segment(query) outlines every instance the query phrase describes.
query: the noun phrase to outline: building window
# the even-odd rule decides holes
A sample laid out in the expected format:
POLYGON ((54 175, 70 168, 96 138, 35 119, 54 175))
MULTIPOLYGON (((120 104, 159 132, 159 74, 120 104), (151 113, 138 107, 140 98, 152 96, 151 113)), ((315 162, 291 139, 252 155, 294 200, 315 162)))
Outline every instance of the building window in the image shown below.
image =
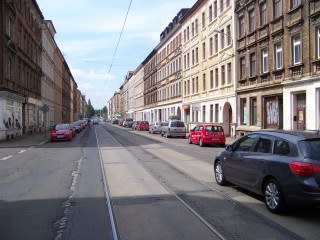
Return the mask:
POLYGON ((243 16, 239 18, 239 35, 240 39, 242 37, 244 37, 245 33, 244 18, 243 16))
POLYGON ((301 5, 301 0, 291 0, 292 8, 293 8, 297 7, 301 5))
POLYGON ((198 19, 196 19, 195 22, 195 34, 198 34, 198 19))
POLYGON ((281 16, 282 14, 282 4, 281 0, 274 0, 274 18, 277 18, 281 16))
POLYGON ((276 56, 275 55, 276 62, 275 60, 276 65, 276 69, 281 69, 283 67, 282 52, 282 45, 279 43, 275 45, 275 52, 276 50, 275 54, 276 56))
POLYGON ((215 53, 219 52, 218 51, 218 34, 217 34, 214 36, 215 40, 215 53))
POLYGON ((224 86, 225 84, 225 66, 221 66, 221 85, 224 86))
POLYGON ((202 82, 203 87, 203 91, 207 90, 206 89, 206 74, 203 74, 203 79, 202 80, 203 84, 202 82))
POLYGON ((212 5, 210 5, 209 8, 209 22, 212 22, 213 19, 212 14, 213 14, 212 9, 212 5))
POLYGON ((224 41, 225 36, 224 29, 222 29, 221 32, 221 49, 225 48, 224 47, 225 39, 224 41))
POLYGON ((218 123, 219 121, 219 104, 215 104, 215 123, 218 123))
POLYGON ((194 24, 196 23, 192 22, 191 27, 192 29, 191 34, 192 38, 195 34, 195 28, 194 24))
POLYGON ((192 67, 195 63, 195 52, 196 51, 192 50, 192 67))
POLYGON ((214 114, 213 104, 211 104, 210 107, 210 121, 212 124, 213 120, 213 112, 214 114))
POLYGON ((251 115, 251 125, 257 125, 257 100, 256 98, 252 98, 251 101, 251 111, 250 109, 251 115))
POLYGON ((215 70, 215 87, 218 88, 219 86, 219 71, 217 67, 215 70))
POLYGON ((206 21, 205 16, 205 12, 203 12, 202 15, 202 28, 204 29, 206 25, 205 19, 206 21))
POLYGON ((319 59, 320 57, 320 27, 318 27, 317 30, 317 55, 319 59))
POLYGON ((211 37, 209 41, 210 43, 209 50, 210 56, 213 55, 213 38, 211 37))
POLYGON ((249 32, 253 32, 255 29, 255 14, 254 10, 251 10, 249 13, 249 32))
POLYGON ((188 80, 187 83, 187 94, 190 95, 190 80, 188 80))
POLYGON ((213 89, 214 87, 214 81, 213 74, 213 70, 211 70, 210 73, 210 89, 213 89))
POLYGON ((214 14, 213 12, 214 16, 214 19, 217 18, 217 1, 215 1, 214 4, 214 14))
POLYGON ((228 46, 231 45, 231 27, 229 24, 226 28, 227 30, 227 34, 226 32, 227 38, 227 44, 228 46))
POLYGON ((192 78, 192 94, 196 93, 195 92, 195 80, 196 79, 192 78))
POLYGON ((267 17, 268 19, 267 14, 267 5, 266 3, 262 3, 260 7, 261 15, 261 26, 262 26, 266 25, 268 20, 267 17))
POLYGON ((198 76, 196 77, 195 88, 196 86, 195 92, 198 93, 199 91, 199 83, 198 76))
POLYGON ((245 77, 245 57, 241 57, 240 60, 240 79, 244 79, 245 77))
POLYGON ((231 63, 228 63, 227 66, 227 84, 231 84, 232 82, 232 74, 231 63))
POLYGON ((243 125, 247 125, 247 104, 246 99, 240 99, 240 124, 243 125))
POLYGON ((268 66, 268 49, 263 49, 262 52, 262 59, 263 73, 267 73, 269 71, 268 66))
POLYGON ((204 106, 206 105, 202 106, 202 122, 206 122, 206 106, 204 106))
POLYGON ((198 47, 194 50, 196 50, 195 55, 195 59, 197 65, 198 63, 198 56, 199 54, 198 47))
POLYGON ((12 62, 11 58, 9 58, 7 59, 6 70, 6 77, 9 79, 13 78, 12 77, 12 62))
POLYGON ((220 0, 220 6, 221 14, 224 10, 224 0, 220 0))
POLYGON ((206 46, 205 42, 203 42, 202 47, 202 52, 203 60, 207 59, 206 58, 206 46))
POLYGON ((297 36, 293 38, 293 61, 295 65, 301 63, 301 45, 300 36, 297 36))
POLYGON ((190 55, 191 54, 187 53, 187 68, 191 67, 190 66, 190 55))
POLYGON ((253 53, 251 54, 250 55, 250 76, 252 77, 256 75, 256 55, 257 54, 253 53))

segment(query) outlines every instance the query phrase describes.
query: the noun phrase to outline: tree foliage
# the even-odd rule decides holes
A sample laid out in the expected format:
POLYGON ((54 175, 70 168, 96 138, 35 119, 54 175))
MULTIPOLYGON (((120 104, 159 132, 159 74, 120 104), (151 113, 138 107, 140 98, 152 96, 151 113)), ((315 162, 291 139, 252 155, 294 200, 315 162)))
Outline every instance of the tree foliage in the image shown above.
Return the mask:
POLYGON ((90 118, 95 115, 95 110, 91 104, 91 102, 89 98, 88 103, 86 107, 86 115, 89 119, 90 118))

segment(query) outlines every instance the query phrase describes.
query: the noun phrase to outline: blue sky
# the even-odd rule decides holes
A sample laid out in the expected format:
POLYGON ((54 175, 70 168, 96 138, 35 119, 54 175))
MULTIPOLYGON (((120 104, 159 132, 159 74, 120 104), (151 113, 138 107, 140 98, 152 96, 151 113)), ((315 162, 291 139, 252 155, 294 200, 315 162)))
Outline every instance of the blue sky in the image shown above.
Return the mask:
POLYGON ((133 0, 130 9, 127 20, 112 67, 111 66, 112 61, 127 12, 130 4, 130 0, 120 0, 116 1, 106 0, 86 1, 88 0, 67 0, 63 1, 41 0, 36 0, 46 20, 52 20, 57 33, 55 39, 61 51, 64 55, 73 76, 81 92, 86 95, 86 100, 90 99, 92 104, 95 109, 100 109, 108 104, 107 102, 119 88, 124 81, 124 77, 128 71, 135 70, 139 65, 159 42, 160 34, 182 8, 191 8, 196 2, 196 0, 163 0, 159 1, 141 0, 133 0))

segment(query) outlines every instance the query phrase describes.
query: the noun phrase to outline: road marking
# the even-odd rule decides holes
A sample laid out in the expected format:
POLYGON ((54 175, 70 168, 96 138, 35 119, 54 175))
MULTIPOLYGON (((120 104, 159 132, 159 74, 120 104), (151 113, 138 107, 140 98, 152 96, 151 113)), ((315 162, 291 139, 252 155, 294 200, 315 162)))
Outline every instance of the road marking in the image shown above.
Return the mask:
POLYGON ((10 156, 4 157, 0 159, 0 161, 4 161, 9 159, 9 158, 13 157, 11 154, 10 156))
POLYGON ((26 151, 27 150, 22 150, 17 153, 22 153, 26 151))

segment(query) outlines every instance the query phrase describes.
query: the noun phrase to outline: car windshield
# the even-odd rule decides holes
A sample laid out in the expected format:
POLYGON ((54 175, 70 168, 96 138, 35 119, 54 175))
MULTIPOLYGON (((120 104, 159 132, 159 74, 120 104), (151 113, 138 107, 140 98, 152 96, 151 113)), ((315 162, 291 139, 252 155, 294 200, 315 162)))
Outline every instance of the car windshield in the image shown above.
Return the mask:
POLYGON ((68 124, 64 124, 62 125, 57 125, 55 128, 55 130, 67 130, 69 126, 68 124))
POLYGON ((221 126, 206 126, 206 131, 215 132, 222 132, 223 130, 221 126))
POLYGON ((185 127, 184 123, 183 122, 175 121, 173 122, 171 122, 171 127, 185 127))
POLYGON ((308 158, 315 160, 320 161, 320 139, 318 138, 316 139, 314 139, 306 140, 298 142, 298 145, 303 155, 308 158))

